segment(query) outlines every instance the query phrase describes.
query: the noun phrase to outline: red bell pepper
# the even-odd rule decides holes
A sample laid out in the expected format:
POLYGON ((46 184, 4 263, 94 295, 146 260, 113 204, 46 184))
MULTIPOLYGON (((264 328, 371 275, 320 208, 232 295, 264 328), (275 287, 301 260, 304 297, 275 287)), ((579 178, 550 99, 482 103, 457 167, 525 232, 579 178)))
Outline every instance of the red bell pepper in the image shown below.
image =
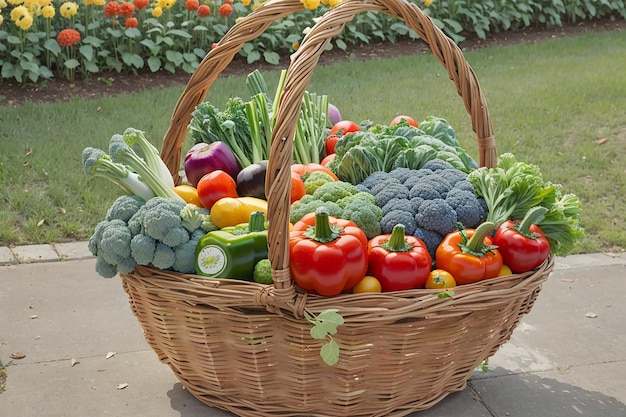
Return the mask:
POLYGON ((493 243, 497 245, 503 259, 504 264, 508 266, 515 273, 520 273, 529 271, 539 266, 546 260, 550 253, 550 244, 540 227, 536 225, 543 217, 548 210, 544 207, 537 207, 530 210, 521 221, 517 221, 509 220, 501 224, 494 235, 493 243))
POLYGON ((368 274, 378 279, 384 292, 391 291, 400 291, 423 287, 430 274, 432 263, 432 259, 424 242, 415 236, 405 236, 405 225, 399 224, 393 228, 392 233, 376 236, 369 241, 368 248, 368 274))
POLYGON ((290 234, 290 268, 292 277, 299 286, 305 290, 325 296, 334 296, 352 288, 364 277, 367 270, 367 238, 364 232, 353 222, 329 216, 327 208, 321 207, 314 213, 307 214, 295 224, 293 230, 290 234))
POLYGON ((445 270, 452 274, 458 285, 474 283, 484 279, 497 277, 503 265, 502 256, 493 244, 491 239, 487 234, 496 228, 495 223, 485 222, 476 229, 466 229, 448 234, 442 241, 436 251, 436 268, 445 270))

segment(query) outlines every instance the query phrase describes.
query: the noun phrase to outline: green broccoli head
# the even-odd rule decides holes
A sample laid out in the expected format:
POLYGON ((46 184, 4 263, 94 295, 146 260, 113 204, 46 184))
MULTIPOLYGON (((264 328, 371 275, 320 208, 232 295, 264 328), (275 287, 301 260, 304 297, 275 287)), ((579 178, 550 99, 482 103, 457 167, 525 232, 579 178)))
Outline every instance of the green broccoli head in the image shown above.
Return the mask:
POLYGON ((317 200, 336 202, 343 198, 351 196, 358 193, 360 190, 350 183, 342 181, 332 181, 334 182, 329 182, 322 185, 312 194, 313 198, 317 200))
POLYGON ((271 272, 271 265, 269 259, 262 259, 257 262, 254 268, 253 277, 254 281, 258 283, 265 284, 273 284, 273 280, 271 272))
POLYGON ((353 221, 366 235, 368 239, 370 239, 381 234, 381 220, 383 216, 381 208, 367 200, 354 199, 345 206, 340 217, 347 220, 353 221))
POLYGON ((325 172, 321 171, 314 171, 309 174, 304 181, 305 188, 306 194, 312 194, 320 187, 325 184, 330 182, 334 182, 336 180, 332 176, 325 172))
POLYGON ((301 199, 293 203, 290 210, 290 221, 292 224, 298 221, 307 214, 315 212, 317 208, 322 207, 322 206, 327 208, 330 216, 340 217, 343 210, 338 204, 331 201, 323 201, 315 198, 311 195, 306 195, 301 199))
POLYGON ((106 214, 105 220, 111 220, 118 219, 127 223, 139 209, 139 208, 145 204, 145 200, 135 195, 122 195, 116 199, 108 210, 106 214))

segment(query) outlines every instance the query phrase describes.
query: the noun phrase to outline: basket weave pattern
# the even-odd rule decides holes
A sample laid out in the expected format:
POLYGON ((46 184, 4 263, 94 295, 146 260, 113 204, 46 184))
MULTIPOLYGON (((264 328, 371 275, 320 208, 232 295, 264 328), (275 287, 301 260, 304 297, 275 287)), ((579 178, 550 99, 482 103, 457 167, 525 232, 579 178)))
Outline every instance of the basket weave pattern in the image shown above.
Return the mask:
MULTIPOLYGON (((386 13, 403 20, 418 33, 445 68, 463 100, 477 136, 480 165, 491 167, 497 163, 495 142, 485 100, 475 75, 457 46, 440 31, 418 7, 403 0, 346 0, 327 13, 308 33, 291 62, 274 129, 267 176, 269 253, 275 286, 225 279, 210 279, 140 266, 131 274, 121 274, 122 284, 129 296, 131 308, 143 328, 146 339, 163 363, 168 364, 182 384, 202 402, 246 416, 400 416, 431 407, 450 393, 463 389, 474 368, 506 342, 523 315, 529 311, 555 263, 552 257, 534 271, 457 287, 453 298, 439 299, 434 291, 420 289, 393 293, 346 294, 331 298, 308 295, 296 288, 290 278, 288 241, 290 170, 293 138, 302 97, 325 45, 359 12, 371 10, 386 13), (327 309, 338 309, 345 321, 334 338, 340 346, 340 361, 333 367, 325 365, 319 355, 322 342, 310 338, 311 324, 303 318, 304 310, 316 314, 327 309)), ((246 42, 259 36, 273 21, 303 9, 299 0, 270 0, 231 29, 195 70, 175 107, 169 129, 164 138, 161 155, 176 180, 181 158, 181 150, 194 107, 203 101, 210 86, 246 42)))

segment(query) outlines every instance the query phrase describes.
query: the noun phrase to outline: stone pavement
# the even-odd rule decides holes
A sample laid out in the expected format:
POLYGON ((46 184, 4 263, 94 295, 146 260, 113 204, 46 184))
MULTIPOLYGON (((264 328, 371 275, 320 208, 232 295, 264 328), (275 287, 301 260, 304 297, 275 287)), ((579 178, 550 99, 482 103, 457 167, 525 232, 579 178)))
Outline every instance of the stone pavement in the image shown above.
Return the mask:
MULTIPOLYGON (((231 413, 205 406, 185 391, 166 365, 162 365, 143 339, 141 328, 131 312, 119 279, 104 280, 94 272, 94 261, 83 243, 0 248, 0 357, 8 375, 5 392, 0 395, 0 416, 21 417, 174 417, 233 417, 231 413), (10 358, 17 351, 26 355, 21 359, 10 358)), ((626 417, 626 276, 626 253, 613 255, 591 254, 559 258, 555 269, 539 296, 532 311, 523 319, 511 339, 489 361, 488 372, 475 371, 464 391, 452 394, 429 410, 413 413, 412 417, 626 417)))

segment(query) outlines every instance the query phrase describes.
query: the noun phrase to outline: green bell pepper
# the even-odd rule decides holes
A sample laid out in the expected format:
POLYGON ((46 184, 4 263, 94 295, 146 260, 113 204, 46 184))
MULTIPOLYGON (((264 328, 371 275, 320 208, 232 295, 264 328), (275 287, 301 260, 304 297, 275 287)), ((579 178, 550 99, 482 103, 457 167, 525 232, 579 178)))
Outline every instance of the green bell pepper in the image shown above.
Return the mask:
POLYGON ((226 227, 216 231, 209 232, 199 240, 196 250, 196 274, 204 276, 218 278, 232 278, 252 281, 255 264, 260 260, 268 257, 267 233, 263 211, 252 212, 250 222, 230 227, 226 227))

